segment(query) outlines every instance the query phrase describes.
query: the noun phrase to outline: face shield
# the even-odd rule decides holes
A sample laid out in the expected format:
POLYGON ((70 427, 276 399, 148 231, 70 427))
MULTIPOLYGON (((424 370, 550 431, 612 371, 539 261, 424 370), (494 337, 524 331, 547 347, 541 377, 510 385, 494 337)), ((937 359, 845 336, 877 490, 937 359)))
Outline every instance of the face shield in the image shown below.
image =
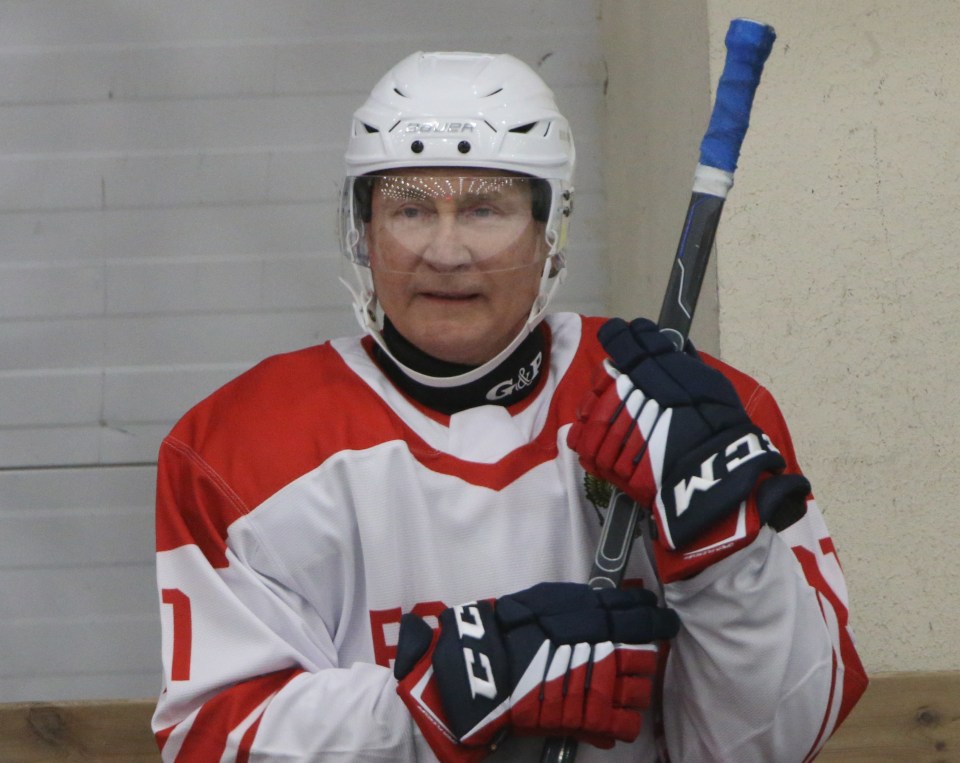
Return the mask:
MULTIPOLYGON (((566 224, 571 208, 571 191, 560 181, 483 168, 417 167, 346 177, 341 194, 339 230, 344 269, 340 279, 353 295, 354 310, 359 323, 390 356, 382 336, 384 310, 377 296, 377 283, 384 288, 426 288, 455 295, 480 283, 508 289, 514 275, 517 289, 524 288, 530 274, 535 283, 525 327, 503 352, 467 375, 478 378, 505 357, 537 326, 565 273, 563 258, 566 224)), ((437 386, 463 384, 466 378, 454 377, 440 381, 403 367, 409 377, 437 386)))

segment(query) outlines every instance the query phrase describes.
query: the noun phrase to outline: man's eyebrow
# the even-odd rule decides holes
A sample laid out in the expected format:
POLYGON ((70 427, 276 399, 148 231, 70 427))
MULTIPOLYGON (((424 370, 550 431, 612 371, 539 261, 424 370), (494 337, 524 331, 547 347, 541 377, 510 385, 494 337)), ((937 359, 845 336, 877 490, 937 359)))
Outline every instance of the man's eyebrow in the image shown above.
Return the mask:
POLYGON ((471 202, 486 201, 499 199, 504 196, 503 192, 499 189, 493 189, 491 190, 464 193, 458 198, 471 202))

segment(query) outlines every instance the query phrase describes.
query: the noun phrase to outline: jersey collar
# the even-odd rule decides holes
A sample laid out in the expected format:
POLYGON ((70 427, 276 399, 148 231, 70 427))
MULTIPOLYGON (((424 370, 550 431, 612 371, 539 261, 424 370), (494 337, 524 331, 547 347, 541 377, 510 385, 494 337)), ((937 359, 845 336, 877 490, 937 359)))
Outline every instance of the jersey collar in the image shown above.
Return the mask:
MULTIPOLYGON (((419 403, 446 415, 482 405, 510 406, 524 399, 536 389, 545 370, 546 346, 544 327, 540 323, 500 364, 476 380, 457 386, 432 386, 413 379, 376 343, 373 349, 374 357, 381 369, 399 389, 419 403)), ((389 321, 385 318, 382 336, 391 354, 404 366, 429 377, 446 378, 461 375, 472 370, 473 366, 447 362, 428 355, 404 338, 389 321)))

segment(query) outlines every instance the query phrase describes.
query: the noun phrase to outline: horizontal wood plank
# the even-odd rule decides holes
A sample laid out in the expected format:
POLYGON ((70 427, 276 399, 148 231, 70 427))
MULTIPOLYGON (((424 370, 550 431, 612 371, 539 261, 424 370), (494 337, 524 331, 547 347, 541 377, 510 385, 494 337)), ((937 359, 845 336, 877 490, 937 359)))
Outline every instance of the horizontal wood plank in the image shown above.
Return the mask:
MULTIPOLYGON (((819 763, 905 763, 947 763, 960 759, 960 671, 886 673, 873 676, 867 693, 818 758, 819 763)), ((82 760, 92 762, 128 761, 134 763, 159 760, 149 725, 154 705, 154 699, 135 700, 50 703, 28 703, 0 705, 0 759, 29 763, 51 760, 82 760)))
POLYGON ((818 758, 818 763, 945 763, 960 761, 960 671, 939 671, 935 672, 899 672, 874 675, 865 694, 818 758))
POLYGON ((150 720, 155 700, 105 701, 51 703, 41 702, 0 705, 0 760, 21 763, 45 763, 52 760, 81 761, 88 763, 142 763, 160 761, 160 756, 150 728, 150 720))

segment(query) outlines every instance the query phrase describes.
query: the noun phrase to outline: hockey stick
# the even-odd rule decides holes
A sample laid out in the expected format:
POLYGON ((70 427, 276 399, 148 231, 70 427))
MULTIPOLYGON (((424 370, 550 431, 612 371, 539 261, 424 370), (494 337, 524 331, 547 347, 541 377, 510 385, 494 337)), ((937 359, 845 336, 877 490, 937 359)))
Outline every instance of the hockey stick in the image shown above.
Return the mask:
MULTIPOLYGON (((685 345, 725 199, 732 185, 740 150, 746 133, 755 92, 775 38, 773 27, 746 19, 733 19, 725 38, 727 52, 709 124, 700 146, 700 159, 695 171, 692 193, 658 321, 661 331, 668 334, 679 351, 685 345)), ((613 488, 589 582, 593 588, 616 587, 620 585, 631 551, 641 507, 619 491, 613 488)), ((575 739, 556 737, 545 741, 540 763, 573 763, 578 745, 575 739)))

